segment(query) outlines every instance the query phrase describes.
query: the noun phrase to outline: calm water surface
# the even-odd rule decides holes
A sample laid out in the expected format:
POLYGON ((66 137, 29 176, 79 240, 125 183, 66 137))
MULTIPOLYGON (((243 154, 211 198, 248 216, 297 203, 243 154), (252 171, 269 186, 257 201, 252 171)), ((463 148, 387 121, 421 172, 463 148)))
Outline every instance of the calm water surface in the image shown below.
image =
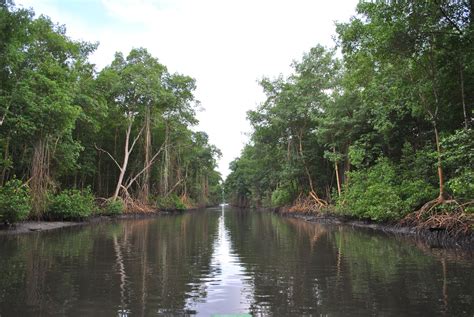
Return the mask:
POLYGON ((49 232, 0 237, 0 316, 171 316, 237 314, 262 316, 474 316, 474 265, 472 256, 444 250, 435 250, 414 242, 379 233, 347 227, 312 224, 299 220, 281 218, 270 213, 241 211, 225 207, 151 219, 127 220, 49 232))

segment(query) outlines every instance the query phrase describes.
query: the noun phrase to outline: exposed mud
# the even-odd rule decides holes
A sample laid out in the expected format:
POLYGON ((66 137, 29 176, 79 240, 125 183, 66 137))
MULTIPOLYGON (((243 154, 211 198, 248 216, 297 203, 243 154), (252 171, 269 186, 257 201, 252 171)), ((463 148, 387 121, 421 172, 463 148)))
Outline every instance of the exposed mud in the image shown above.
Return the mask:
POLYGON ((134 213, 129 213, 116 216, 95 216, 83 221, 27 221, 21 222, 11 225, 0 224, 0 235, 19 234, 52 230, 95 223, 111 221, 118 219, 138 219, 149 218, 173 214, 176 212, 166 212, 162 211, 160 212, 134 213))

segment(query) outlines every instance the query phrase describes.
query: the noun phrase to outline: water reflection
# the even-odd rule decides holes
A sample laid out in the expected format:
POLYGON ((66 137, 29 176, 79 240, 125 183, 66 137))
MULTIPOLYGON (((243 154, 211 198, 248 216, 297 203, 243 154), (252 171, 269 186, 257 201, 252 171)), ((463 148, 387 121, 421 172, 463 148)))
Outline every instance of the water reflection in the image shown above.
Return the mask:
POLYGON ((466 255, 455 258, 443 256, 444 266, 437 257, 430 255, 409 242, 383 234, 348 227, 326 226, 290 219, 282 219, 266 213, 254 213, 250 217, 246 211, 230 213, 225 223, 229 229, 233 247, 253 282, 254 290, 251 311, 253 315, 285 316, 290 315, 405 315, 440 315, 469 316, 473 314, 474 275, 472 257, 466 255))
POLYGON ((210 265, 211 269, 211 274, 203 278, 192 288, 200 291, 197 294, 194 290, 190 295, 190 299, 187 306, 194 311, 203 316, 209 316, 213 314, 241 314, 249 310, 249 303, 252 293, 252 285, 248 282, 247 275, 240 264, 239 260, 233 252, 231 248, 229 234, 224 223, 224 219, 226 214, 224 206, 221 206, 221 211, 218 222, 218 234, 213 246, 214 252, 210 265))
POLYGON ((64 314, 69 316, 92 315, 117 316, 117 314, 139 316, 156 315, 160 313, 192 313, 185 310, 186 302, 194 284, 205 274, 209 274, 214 241, 217 233, 217 214, 208 212, 150 219, 130 220, 40 234, 0 237, 0 316, 31 316, 64 314))
POLYGON ((294 219, 284 219, 268 213, 241 211, 225 207, 151 219, 127 220, 68 229, 52 232, 13 236, 0 236, 0 316, 96 315, 101 316, 172 316, 250 313, 255 316, 268 316, 311 315, 315 316, 366 315, 426 315, 473 316, 474 266, 472 256, 427 248, 423 245, 366 230, 314 224, 294 219))

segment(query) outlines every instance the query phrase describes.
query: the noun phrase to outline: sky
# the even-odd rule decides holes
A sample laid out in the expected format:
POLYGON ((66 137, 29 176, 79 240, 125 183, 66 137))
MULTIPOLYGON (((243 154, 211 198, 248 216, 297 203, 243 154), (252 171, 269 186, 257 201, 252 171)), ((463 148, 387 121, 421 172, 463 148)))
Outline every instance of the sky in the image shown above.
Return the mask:
POLYGON ((229 172, 228 164, 240 155, 240 151, 248 141, 251 128, 246 119, 246 111, 257 108, 264 100, 264 94, 257 82, 264 77, 274 78, 280 75, 287 76, 291 73, 291 62, 299 59, 317 43, 330 47, 334 46, 335 22, 346 22, 355 12, 357 0, 15 0, 16 5, 34 9, 37 14, 47 15, 55 22, 66 25, 68 36, 76 40, 99 42, 99 47, 90 58, 99 70, 111 62, 115 52, 120 51, 127 55, 132 48, 144 47, 173 73, 177 72, 195 78, 197 85, 195 96, 201 103, 202 110, 196 114, 200 122, 195 130, 205 131, 209 136, 210 142, 222 151, 218 169, 225 179, 229 172))

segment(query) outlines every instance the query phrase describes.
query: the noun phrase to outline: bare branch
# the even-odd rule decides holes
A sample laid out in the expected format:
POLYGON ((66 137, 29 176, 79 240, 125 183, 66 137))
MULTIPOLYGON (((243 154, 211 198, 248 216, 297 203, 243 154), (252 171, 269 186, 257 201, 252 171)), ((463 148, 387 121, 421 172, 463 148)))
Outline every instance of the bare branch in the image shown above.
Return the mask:
POLYGON ((134 139, 132 144, 129 150, 128 151, 129 155, 132 152, 134 147, 136 143, 140 137, 144 129, 143 127, 142 127, 138 134, 134 139))
POLYGON ((136 175, 127 183, 126 188, 128 189, 146 170, 151 167, 151 166, 159 155, 164 149, 168 147, 163 144, 160 148, 153 156, 150 160, 148 164, 136 175))
POLYGON ((0 125, 1 127, 6 119, 7 114, 9 111, 10 105, 11 103, 9 102, 5 109, 4 113, 0 121, 0 125))
POLYGON ((447 20, 459 33, 459 35, 463 36, 463 32, 460 28, 448 15, 444 9, 443 10, 442 4, 438 3, 438 7, 443 15, 447 20))
POLYGON ((107 154, 108 154, 108 155, 113 161, 120 170, 121 171, 122 171, 122 167, 119 164, 109 152, 101 148, 99 148, 95 143, 94 146, 98 151, 101 151, 107 154))
POLYGON ((183 179, 179 179, 181 180, 177 180, 179 181, 177 182, 176 183, 166 194, 166 196, 170 195, 179 184, 182 183, 183 179))

